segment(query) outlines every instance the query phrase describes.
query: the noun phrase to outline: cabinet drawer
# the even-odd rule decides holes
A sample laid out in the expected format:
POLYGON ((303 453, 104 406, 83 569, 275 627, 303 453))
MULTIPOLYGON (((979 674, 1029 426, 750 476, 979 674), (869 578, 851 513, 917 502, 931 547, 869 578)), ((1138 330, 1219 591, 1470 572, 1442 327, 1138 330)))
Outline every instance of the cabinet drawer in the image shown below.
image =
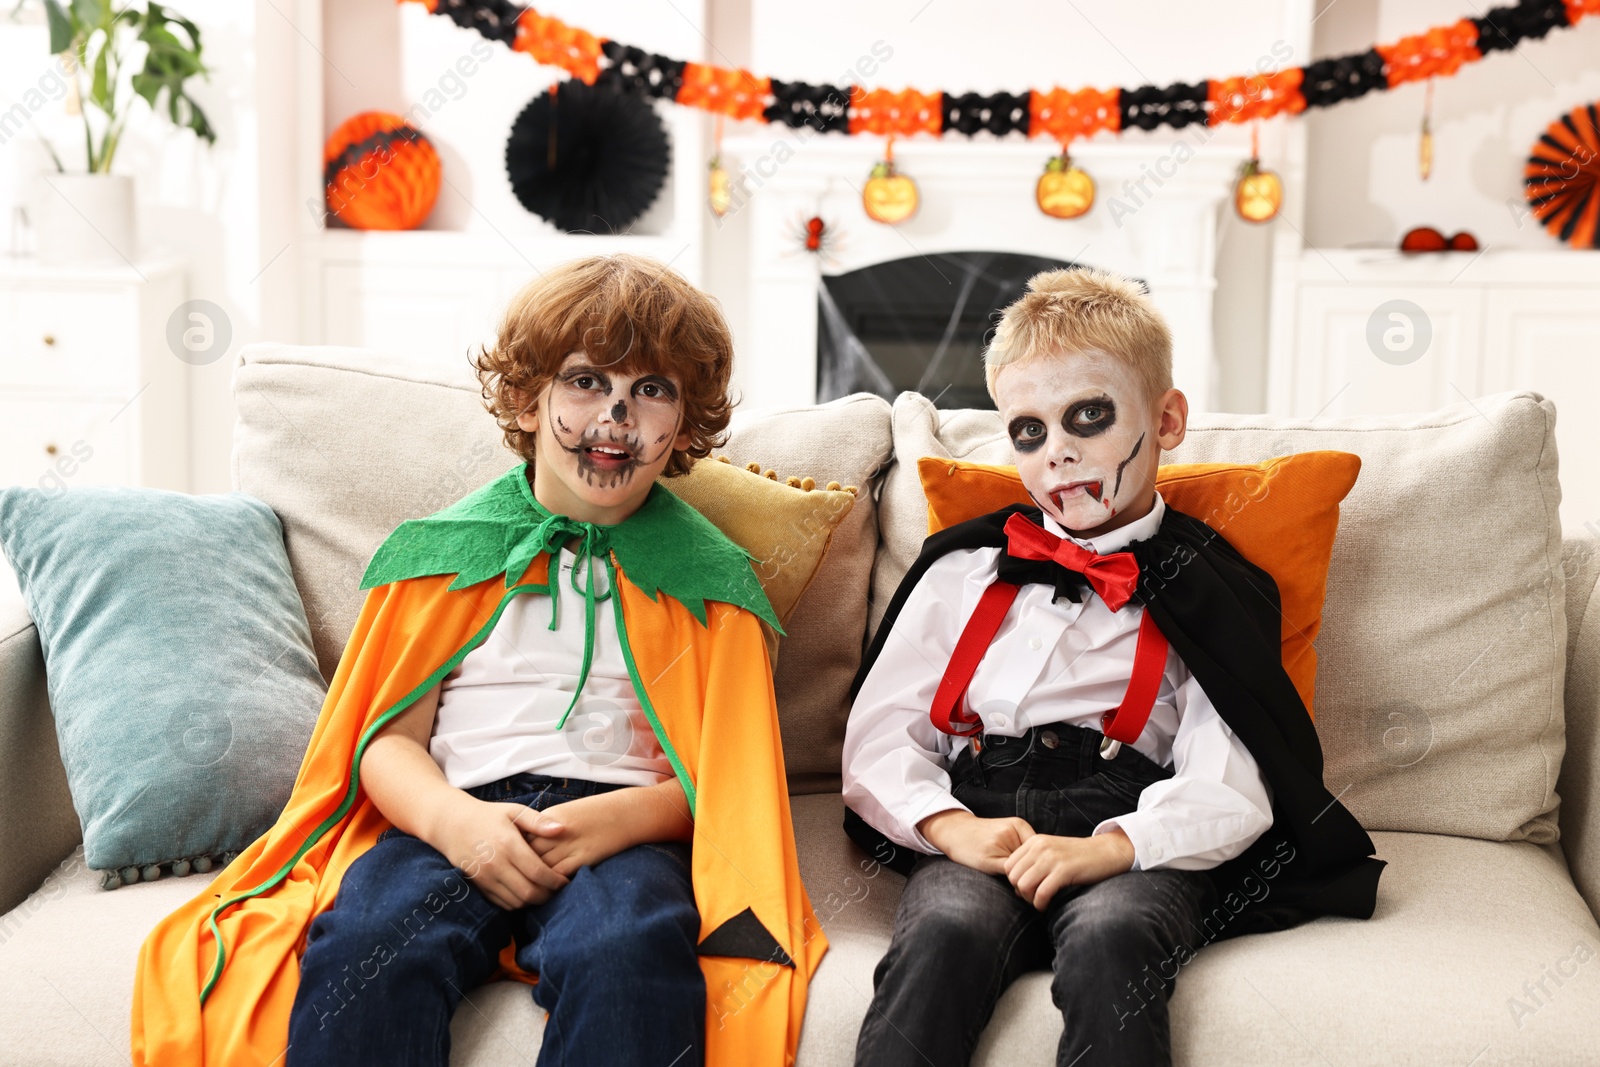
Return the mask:
POLYGON ((9 292, 0 322, 0 385, 31 387, 68 387, 89 392, 125 389, 139 375, 139 314, 134 292, 125 289, 69 292, 22 289, 9 292))
POLYGON ((132 435, 135 417, 133 407, 122 401, 38 400, 0 399, 0 484, 59 489, 82 485, 110 485, 133 484, 132 435))

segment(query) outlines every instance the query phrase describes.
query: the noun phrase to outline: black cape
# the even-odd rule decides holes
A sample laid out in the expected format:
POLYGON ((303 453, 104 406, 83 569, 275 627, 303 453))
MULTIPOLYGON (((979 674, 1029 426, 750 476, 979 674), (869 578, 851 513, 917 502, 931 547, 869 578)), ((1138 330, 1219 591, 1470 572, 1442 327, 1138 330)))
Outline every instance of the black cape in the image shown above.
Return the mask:
MULTIPOLYGON (((1140 566, 1140 579, 1134 598, 1148 610, 1232 731, 1250 751, 1271 789, 1274 823, 1244 853, 1207 871, 1218 891, 1219 909, 1206 924, 1205 941, 1288 928, 1322 915, 1370 918, 1384 861, 1374 858, 1374 843, 1352 814, 1324 787, 1322 748, 1309 715, 1281 660, 1279 595, 1275 581, 1206 524, 1167 505, 1160 527, 1152 536, 1126 545, 1140 566)), ((906 599, 932 563, 953 550, 1007 546, 1004 523, 1015 512, 1042 526, 1041 509, 1019 503, 929 535, 890 603, 850 688, 853 700, 878 657, 906 599)), ((1088 587, 1082 576, 1050 562, 1020 560, 1001 551, 997 577, 1014 583, 1055 582, 1056 595, 1079 601, 1088 587)), ((890 868, 908 874, 917 853, 894 844, 847 807, 844 829, 870 854, 890 868)))

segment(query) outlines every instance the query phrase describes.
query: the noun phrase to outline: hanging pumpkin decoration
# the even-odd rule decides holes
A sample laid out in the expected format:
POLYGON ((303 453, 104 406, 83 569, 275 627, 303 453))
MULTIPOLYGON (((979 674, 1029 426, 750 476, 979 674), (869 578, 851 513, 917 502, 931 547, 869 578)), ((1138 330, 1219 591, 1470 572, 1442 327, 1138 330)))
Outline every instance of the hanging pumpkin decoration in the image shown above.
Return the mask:
POLYGON ((1592 103, 1577 108, 1553 122, 1532 147, 1524 172, 1525 195, 1535 216, 1552 235, 1576 248, 1600 248, 1600 104, 1592 103))
POLYGON ((709 163, 708 200, 710 209, 717 218, 725 217, 731 207, 732 200, 731 181, 727 172, 720 162, 720 156, 714 156, 709 163))
POLYGON ((891 137, 886 145, 885 158, 873 167, 862 193, 863 206, 868 217, 875 221, 891 225, 898 225, 914 216, 919 206, 919 193, 915 182, 907 176, 898 173, 894 162, 891 137))
POLYGON ((1064 144, 1061 153, 1049 159, 1036 186, 1036 202, 1041 211, 1051 217, 1063 219, 1077 218, 1088 212, 1094 203, 1096 188, 1093 178, 1083 170, 1072 163, 1064 144))
POLYGON ((664 124, 648 101, 610 86, 589 86, 574 78, 535 97, 516 118, 506 145, 505 160, 513 192, 524 207, 565 231, 604 234, 625 232, 654 202, 665 182, 671 150, 664 124))
POLYGON ((1281 209, 1283 192, 1281 179, 1275 172, 1262 168, 1258 159, 1253 158, 1242 165, 1235 190, 1235 211, 1241 219, 1254 223, 1263 223, 1275 218, 1281 209))
POLYGON ((1235 188, 1234 203, 1236 214, 1243 220, 1254 223, 1264 223, 1276 217, 1282 206, 1283 189, 1280 177, 1274 172, 1261 167, 1259 157, 1259 123, 1254 123, 1251 129, 1252 156, 1241 168, 1235 188))
POLYGON ((435 204, 441 186, 441 164, 439 155, 428 139, 398 115, 376 111, 359 113, 341 124, 325 143, 325 192, 329 210, 348 227, 367 230, 410 230, 422 225, 435 204))
POLYGON ((726 169, 722 166, 720 157, 723 131, 724 116, 720 114, 716 117, 715 148, 709 164, 708 187, 708 205, 714 216, 720 219, 726 216, 732 205, 732 195, 731 180, 726 169))

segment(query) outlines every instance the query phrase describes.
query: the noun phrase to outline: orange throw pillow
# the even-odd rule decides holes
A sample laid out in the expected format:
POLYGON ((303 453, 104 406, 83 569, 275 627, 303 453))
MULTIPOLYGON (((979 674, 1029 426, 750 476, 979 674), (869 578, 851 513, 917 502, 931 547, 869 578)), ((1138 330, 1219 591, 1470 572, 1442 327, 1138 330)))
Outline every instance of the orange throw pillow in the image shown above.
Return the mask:
MULTIPOLYGON (((1268 572, 1278 585, 1282 612, 1281 643, 1283 664, 1308 709, 1312 713, 1316 665, 1314 641, 1320 629, 1327 573, 1338 522, 1339 505, 1354 485, 1360 466, 1359 456, 1339 451, 1314 451, 1278 457, 1258 464, 1204 463, 1159 466, 1156 485, 1167 503, 1217 530, 1245 557, 1268 572)), ((1016 503, 1033 505, 1014 466, 987 465, 928 456, 918 459, 918 472, 929 505, 929 533, 1016 503)))

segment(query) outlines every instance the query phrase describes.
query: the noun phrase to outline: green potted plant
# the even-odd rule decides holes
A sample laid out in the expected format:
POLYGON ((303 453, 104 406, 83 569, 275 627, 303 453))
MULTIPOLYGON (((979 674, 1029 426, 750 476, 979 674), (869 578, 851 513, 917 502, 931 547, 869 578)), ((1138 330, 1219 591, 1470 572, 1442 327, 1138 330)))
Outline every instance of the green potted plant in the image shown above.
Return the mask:
POLYGON ((217 137, 203 111, 185 89, 189 78, 206 75, 199 27, 159 3, 123 4, 107 0, 44 0, 51 54, 62 55, 71 78, 71 96, 82 119, 85 171, 70 174, 53 145, 44 141, 58 173, 44 175, 39 205, 38 256, 45 262, 133 261, 138 249, 133 178, 111 172, 125 126, 139 98, 156 111, 164 94, 167 117, 212 145, 217 137))

